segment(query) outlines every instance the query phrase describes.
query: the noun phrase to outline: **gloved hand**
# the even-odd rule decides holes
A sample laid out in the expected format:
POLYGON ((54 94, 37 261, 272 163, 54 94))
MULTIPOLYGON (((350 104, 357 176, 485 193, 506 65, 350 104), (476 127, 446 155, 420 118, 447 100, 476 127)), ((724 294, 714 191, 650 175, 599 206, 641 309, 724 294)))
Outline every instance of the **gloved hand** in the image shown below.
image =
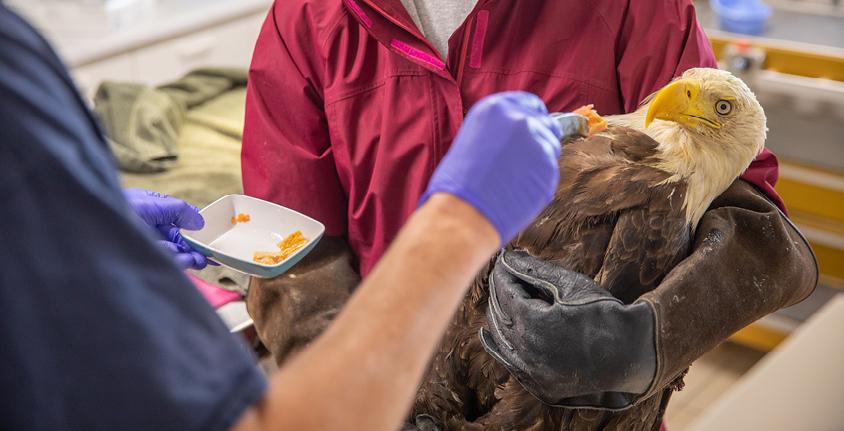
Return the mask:
POLYGON ((509 92, 488 96, 477 103, 469 112, 450 149, 435 171, 419 204, 423 203, 433 194, 442 192, 454 195, 469 203, 488 219, 497 231, 503 244, 509 241, 537 215, 550 201, 559 181, 558 162, 561 132, 559 124, 550 117, 544 103, 535 95, 523 92, 509 92))
POLYGON ((163 239, 158 242, 168 253, 172 254, 177 265, 184 269, 192 268, 197 269, 203 269, 208 263, 207 259, 200 253, 193 250, 181 236, 180 229, 198 230, 204 226, 204 221, 197 208, 179 199, 155 192, 141 189, 124 189, 124 195, 132 209, 145 223, 159 232, 163 239))
POLYGON ((655 377, 657 363, 654 328, 655 316, 651 305, 641 301, 626 306, 587 277, 533 257, 522 251, 511 251, 500 254, 490 277, 487 328, 481 328, 480 335, 484 348, 514 376, 526 390, 548 405, 564 407, 588 407, 612 410, 626 409, 649 389, 655 377))

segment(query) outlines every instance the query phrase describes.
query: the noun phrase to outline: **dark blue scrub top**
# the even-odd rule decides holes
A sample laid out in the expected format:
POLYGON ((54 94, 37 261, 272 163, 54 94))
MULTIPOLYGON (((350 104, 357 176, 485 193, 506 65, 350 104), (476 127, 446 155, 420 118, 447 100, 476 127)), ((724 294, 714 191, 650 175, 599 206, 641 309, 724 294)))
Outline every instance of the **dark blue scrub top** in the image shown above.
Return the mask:
POLYGON ((228 430, 246 408, 262 398, 267 386, 247 349, 232 336, 198 292, 168 258, 154 246, 150 230, 140 223, 123 200, 113 161, 99 129, 77 93, 62 63, 43 39, 22 20, 0 4, 0 306, 0 430, 228 430))

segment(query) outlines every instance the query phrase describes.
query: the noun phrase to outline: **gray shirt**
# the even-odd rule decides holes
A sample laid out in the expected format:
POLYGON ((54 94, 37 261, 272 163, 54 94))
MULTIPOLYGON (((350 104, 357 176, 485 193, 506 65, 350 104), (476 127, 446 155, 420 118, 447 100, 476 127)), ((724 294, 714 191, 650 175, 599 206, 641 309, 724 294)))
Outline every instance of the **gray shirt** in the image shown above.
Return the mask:
POLYGON ((444 61, 448 53, 448 40, 455 30, 460 26, 476 4, 478 0, 401 0, 414 22, 428 41, 430 41, 439 52, 444 61))

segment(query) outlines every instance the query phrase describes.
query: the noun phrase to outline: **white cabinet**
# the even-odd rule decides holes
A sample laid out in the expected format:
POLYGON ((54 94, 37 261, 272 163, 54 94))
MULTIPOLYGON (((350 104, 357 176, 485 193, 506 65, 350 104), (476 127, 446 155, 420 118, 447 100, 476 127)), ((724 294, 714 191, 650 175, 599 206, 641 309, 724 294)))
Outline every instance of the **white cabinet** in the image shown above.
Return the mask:
POLYGON ((94 97, 96 91, 100 83, 105 80, 136 81, 138 76, 136 72, 135 59, 131 53, 128 53, 108 58, 104 60, 87 65, 71 69, 71 73, 81 93, 90 100, 94 97))
POLYGON ((202 67, 248 67, 263 17, 263 15, 244 18, 185 36, 137 50, 135 54, 139 81, 153 85, 161 84, 179 78, 189 71, 202 67))
POLYGON ((144 83, 150 85, 159 85, 179 78, 194 69, 206 67, 248 67, 257 37, 271 0, 206 0, 209 6, 198 15, 189 0, 174 0, 169 2, 161 2, 160 19, 148 19, 126 29, 107 33, 100 38, 66 36, 60 33, 52 35, 51 41, 70 66, 72 75, 85 96, 91 101, 101 81, 108 80, 144 83))

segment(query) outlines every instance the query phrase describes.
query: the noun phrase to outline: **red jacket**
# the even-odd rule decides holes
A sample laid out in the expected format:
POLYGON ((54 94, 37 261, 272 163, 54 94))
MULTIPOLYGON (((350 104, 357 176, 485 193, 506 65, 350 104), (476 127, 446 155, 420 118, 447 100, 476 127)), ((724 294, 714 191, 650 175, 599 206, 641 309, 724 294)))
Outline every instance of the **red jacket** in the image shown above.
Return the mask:
MULTIPOLYGON (((552 111, 566 111, 591 102, 602 115, 632 111, 642 99, 690 67, 715 65, 714 57, 689 0, 664 1, 624 0, 567 1, 561 0, 481 0, 450 39, 448 59, 443 62, 433 46, 423 38, 399 0, 277 0, 270 11, 255 48, 249 77, 242 159, 244 192, 303 212, 325 223, 328 235, 345 235, 359 260, 361 275, 368 273, 413 210, 434 169, 451 144, 466 111, 482 96, 505 90, 527 90, 540 96, 552 111)), ((779 202, 772 187, 777 175, 777 160, 767 152, 744 175, 779 202)))

